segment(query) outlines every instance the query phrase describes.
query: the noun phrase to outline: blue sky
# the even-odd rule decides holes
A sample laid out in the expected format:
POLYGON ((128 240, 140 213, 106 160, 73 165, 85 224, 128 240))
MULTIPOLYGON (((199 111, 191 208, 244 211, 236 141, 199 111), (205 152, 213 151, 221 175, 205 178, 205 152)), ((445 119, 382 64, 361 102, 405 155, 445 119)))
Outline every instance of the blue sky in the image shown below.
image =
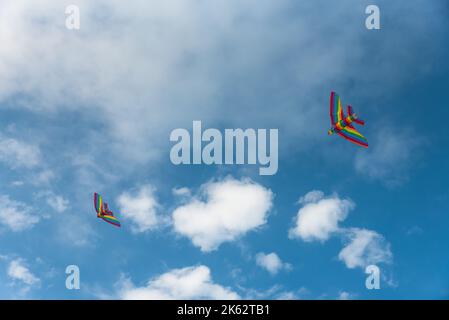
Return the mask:
POLYGON ((447 120, 449 115, 447 46, 449 7, 445 1, 415 1, 407 6, 380 0, 381 30, 365 29, 367 1, 272 1, 176 1, 170 5, 155 1, 133 1, 126 5, 121 1, 10 1, 0 3, 0 154, 0 299, 204 298, 325 299, 447 299, 449 294, 449 263, 447 258, 449 197, 447 159, 449 152, 447 120), (201 120, 204 128, 279 128, 279 170, 274 176, 259 176, 259 166, 173 165, 170 161, 170 132, 177 128, 191 129, 193 120, 201 120), (362 149, 326 132, 329 127, 328 100, 332 89, 368 123, 359 130, 368 138, 370 149, 362 149), (119 230, 97 219, 92 203, 93 192, 100 192, 123 224, 119 230), (381 270, 381 290, 366 290, 364 268, 375 263, 381 270), (81 30, 66 29, 64 8, 71 3, 80 6, 81 30), (65 289, 65 267, 77 264, 81 273, 81 290, 65 289))

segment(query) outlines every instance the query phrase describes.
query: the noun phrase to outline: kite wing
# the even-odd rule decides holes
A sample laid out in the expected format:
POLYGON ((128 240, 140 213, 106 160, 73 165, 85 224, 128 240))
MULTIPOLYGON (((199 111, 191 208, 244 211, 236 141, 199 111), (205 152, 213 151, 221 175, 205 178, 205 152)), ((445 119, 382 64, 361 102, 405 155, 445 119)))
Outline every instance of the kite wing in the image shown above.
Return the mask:
POLYGON ((121 225, 118 219, 112 215, 105 215, 101 217, 103 220, 115 226, 120 227, 121 225))
POLYGON ((97 213, 97 216, 100 216, 102 214, 103 208, 103 203, 101 195, 94 193, 94 206, 97 213))
POLYGON ((349 125, 345 127, 341 130, 335 132, 347 140, 360 146, 367 148, 368 146, 368 142, 366 138, 355 129, 352 125, 349 125))
POLYGON ((343 107, 342 109, 340 97, 336 93, 332 91, 331 93, 330 100, 330 111, 331 125, 333 126, 344 118, 343 107))

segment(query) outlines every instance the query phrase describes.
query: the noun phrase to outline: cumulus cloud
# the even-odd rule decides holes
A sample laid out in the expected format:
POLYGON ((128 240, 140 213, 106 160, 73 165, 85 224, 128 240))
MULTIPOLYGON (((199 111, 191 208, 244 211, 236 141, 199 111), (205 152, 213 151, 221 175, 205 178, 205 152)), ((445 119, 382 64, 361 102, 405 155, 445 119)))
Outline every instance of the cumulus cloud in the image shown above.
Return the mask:
POLYGON ((26 285, 31 286, 39 283, 40 279, 34 275, 24 263, 23 259, 17 258, 19 259, 12 260, 9 264, 7 271, 7 275, 13 280, 15 281, 19 281, 26 285))
POLYGON ((121 288, 119 292, 120 299, 143 300, 172 300, 179 299, 183 300, 198 299, 230 300, 239 299, 239 295, 230 289, 215 283, 212 280, 210 269, 205 265, 196 266, 179 269, 175 269, 156 277, 148 282, 146 286, 142 287, 135 287, 129 280, 125 279, 121 284, 121 288))
POLYGON ((354 228, 347 230, 346 235, 349 241, 345 247, 341 251, 338 256, 340 260, 344 262, 347 267, 352 269, 358 267, 363 268, 371 264, 386 263, 391 262, 392 257, 392 253, 390 249, 390 244, 386 242, 383 236, 372 230, 354 228))
POLYGON ((341 199, 335 195, 329 197, 325 197, 323 192, 319 191, 311 191, 299 200, 299 202, 302 206, 297 213, 295 226, 289 230, 289 238, 300 238, 305 241, 314 241, 312 240, 326 241, 331 235, 333 233, 339 230, 339 222, 345 220, 349 211, 355 207, 354 203, 347 199, 341 199))
POLYGON ((9 138, 5 138, 0 135, 0 160, 8 165, 13 168, 31 168, 35 167, 41 163, 41 156, 40 149, 36 146, 15 139, 9 138))
POLYGON ((273 253, 266 254, 262 252, 261 252, 256 255, 256 264, 261 267, 268 271, 270 273, 274 275, 278 273, 279 271, 284 270, 289 270, 292 268, 291 264, 283 262, 276 253, 272 252, 273 253))
POLYGON ((144 185, 135 193, 125 192, 118 197, 117 202, 120 207, 120 213, 123 218, 130 221, 132 224, 132 231, 138 233, 145 232, 153 229, 161 223, 161 219, 158 215, 157 212, 159 205, 154 195, 154 188, 149 185, 144 185))
POLYGON ((0 195, 0 224, 8 228, 12 231, 17 232, 22 231, 28 229, 32 227, 39 222, 40 218, 38 216, 31 214, 31 209, 23 203, 12 200, 8 196, 4 195, 0 195))
POLYGON ((315 240, 326 241, 331 235, 335 234, 343 238, 346 243, 344 248, 339 253, 338 258, 349 268, 364 267, 371 264, 384 263, 389 263, 392 259, 393 255, 390 249, 390 245, 381 234, 371 230, 356 228, 345 228, 339 226, 339 222, 345 220, 349 211, 353 209, 356 205, 350 200, 342 199, 335 195, 329 197, 325 197, 324 193, 320 191, 314 190, 301 197, 299 201, 302 206, 299 210, 296 218, 296 225, 289 232, 290 238, 300 238, 305 241, 310 241, 315 240))
POLYGON ((257 228, 265 224, 272 205, 273 194, 270 190, 248 179, 236 180, 232 178, 228 178, 222 181, 208 183, 201 186, 201 194, 202 200, 198 197, 191 198, 189 202, 175 209, 172 215, 173 219, 174 230, 178 233, 191 239, 194 245, 200 247, 201 250, 206 252, 215 250, 224 242, 234 241, 248 232, 257 228))

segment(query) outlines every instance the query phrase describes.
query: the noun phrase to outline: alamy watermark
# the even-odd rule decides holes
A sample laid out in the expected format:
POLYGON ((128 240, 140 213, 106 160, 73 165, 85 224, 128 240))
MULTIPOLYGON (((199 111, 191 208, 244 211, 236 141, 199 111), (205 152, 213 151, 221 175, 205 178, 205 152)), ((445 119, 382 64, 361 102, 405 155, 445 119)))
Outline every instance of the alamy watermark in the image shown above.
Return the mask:
POLYGON ((365 21, 365 25, 368 30, 377 30, 381 29, 380 20, 380 10, 378 6, 376 5, 370 5, 366 7, 365 13, 369 15, 366 19, 365 21))
POLYGON ((79 290, 80 288, 80 270, 78 266, 76 265, 70 265, 66 267, 65 273, 68 275, 66 279, 65 285, 68 290, 79 290))
POLYGON ((65 11, 66 17, 65 24, 66 28, 70 30, 79 30, 81 25, 80 14, 80 10, 78 6, 74 5, 70 5, 65 8, 65 11))
POLYGON ((193 121, 192 136, 187 129, 179 128, 172 131, 170 135, 170 141, 177 142, 172 147, 170 153, 170 159, 173 164, 178 165, 182 164, 186 165, 195 164, 218 165, 225 164, 229 165, 234 164, 241 165, 245 164, 254 165, 259 164, 259 175, 275 175, 278 169, 278 129, 224 129, 224 137, 220 130, 213 128, 209 128, 203 131, 201 121, 193 121))
POLYGON ((368 276, 365 281, 365 285, 368 290, 379 290, 380 288, 380 269, 378 266, 374 265, 370 265, 366 267, 365 272, 368 276))

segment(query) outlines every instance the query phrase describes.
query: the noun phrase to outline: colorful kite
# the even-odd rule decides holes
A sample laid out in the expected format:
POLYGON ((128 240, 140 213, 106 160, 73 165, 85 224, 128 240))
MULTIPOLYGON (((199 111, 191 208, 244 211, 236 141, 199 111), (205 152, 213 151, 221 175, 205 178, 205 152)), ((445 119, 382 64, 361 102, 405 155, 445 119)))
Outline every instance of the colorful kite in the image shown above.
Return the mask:
POLYGON ((361 125, 365 124, 363 120, 359 119, 353 111, 352 107, 348 105, 347 110, 348 114, 346 117, 344 114, 340 98, 335 92, 331 92, 330 101, 330 109, 331 129, 327 130, 329 135, 336 133, 347 140, 360 146, 367 148, 368 146, 368 142, 366 138, 356 130, 352 123, 357 123, 361 125))
POLYGON ((118 219, 114 216, 113 212, 108 209, 108 207, 107 203, 104 203, 100 194, 94 193, 94 206, 97 213, 97 217, 102 219, 107 222, 115 226, 120 227, 121 225, 118 219))

